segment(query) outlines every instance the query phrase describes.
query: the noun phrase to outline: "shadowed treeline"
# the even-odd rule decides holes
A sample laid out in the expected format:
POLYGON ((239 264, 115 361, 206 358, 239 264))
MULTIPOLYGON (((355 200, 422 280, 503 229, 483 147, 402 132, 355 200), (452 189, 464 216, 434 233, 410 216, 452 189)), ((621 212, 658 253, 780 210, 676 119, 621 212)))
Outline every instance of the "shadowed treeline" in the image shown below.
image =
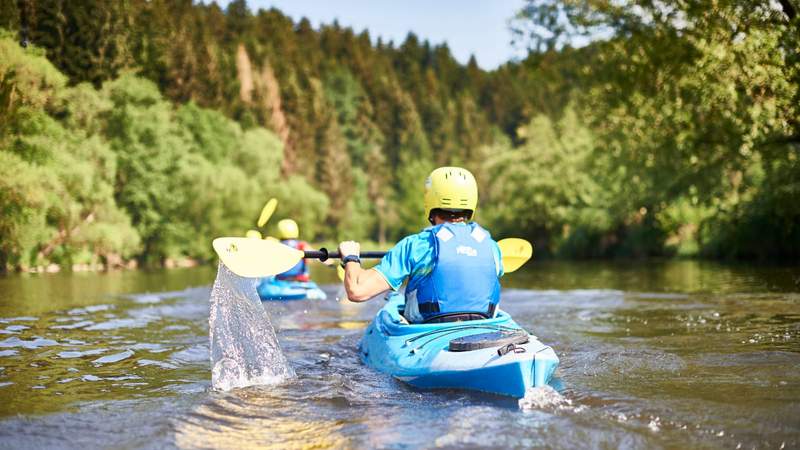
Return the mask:
POLYGON ((709 8, 690 1, 667 7, 640 2, 529 3, 513 22, 518 38, 535 48, 527 59, 484 72, 474 62, 458 65, 445 45, 432 45, 411 35, 401 44, 381 42, 334 23, 315 31, 306 19, 296 23, 276 10, 251 12, 242 0, 226 7, 160 0, 60 2, 0 0, 0 26, 7 28, 0 41, 0 267, 96 262, 114 265, 133 258, 150 264, 181 257, 211 258, 210 237, 242 233, 251 226, 264 199, 275 196, 281 201, 277 215, 297 218, 306 239, 363 238, 392 241, 423 226, 421 198, 423 177, 436 165, 463 165, 475 173, 482 187, 478 219, 500 236, 524 236, 535 242, 538 253, 577 257, 693 255, 769 258, 797 256, 800 246, 798 91, 798 27, 792 3, 740 1, 709 8), (580 50, 561 45, 579 34, 605 37, 580 50), (23 49, 17 43, 21 25, 33 45, 23 49))

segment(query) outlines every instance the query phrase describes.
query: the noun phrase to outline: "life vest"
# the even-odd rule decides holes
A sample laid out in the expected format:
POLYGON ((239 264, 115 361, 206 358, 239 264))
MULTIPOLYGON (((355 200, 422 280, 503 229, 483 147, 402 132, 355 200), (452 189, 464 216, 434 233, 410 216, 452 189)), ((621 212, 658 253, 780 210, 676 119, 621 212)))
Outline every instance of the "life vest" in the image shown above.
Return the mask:
POLYGON ((494 243, 488 231, 474 223, 462 224, 445 223, 429 228, 433 250, 433 267, 430 273, 418 279, 410 281, 407 288, 416 298, 420 313, 425 320, 441 315, 455 313, 479 313, 493 316, 500 297, 500 286, 498 276, 498 263, 493 250, 494 243))
MULTIPOLYGON (((296 265, 287 271, 276 276, 280 280, 309 281, 310 279, 309 271, 305 259, 301 259, 296 265)), ((290 247, 300 250, 304 250, 307 245, 305 242, 294 239, 288 239, 286 240, 282 240, 281 243, 290 247)))

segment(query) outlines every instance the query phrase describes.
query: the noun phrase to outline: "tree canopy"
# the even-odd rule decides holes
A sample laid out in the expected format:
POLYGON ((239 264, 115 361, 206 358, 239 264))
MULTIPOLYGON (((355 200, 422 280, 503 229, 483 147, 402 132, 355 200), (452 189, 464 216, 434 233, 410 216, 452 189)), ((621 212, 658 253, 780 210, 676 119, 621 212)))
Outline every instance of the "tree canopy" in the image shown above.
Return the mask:
POLYGON ((210 258, 209 240, 215 235, 244 233, 267 197, 280 199, 279 214, 298 219, 304 239, 397 239, 424 226, 421 197, 424 177, 437 165, 461 165, 475 172, 482 192, 477 219, 499 235, 531 238, 539 253, 575 257, 696 255, 755 258, 796 257, 800 252, 800 110, 800 36, 795 3, 746 0, 713 3, 699 2, 529 0, 512 22, 516 41, 531 48, 528 57, 489 71, 455 61, 446 44, 434 45, 410 33, 402 43, 376 41, 336 22, 314 29, 306 19, 295 22, 276 9, 252 11, 243 0, 232 1, 223 11, 216 3, 158 0, 64 2, 0 0, 0 26, 12 31, 0 35, 0 268, 92 260, 114 265, 131 258, 154 263, 177 257, 210 258), (17 45, 21 32, 31 39, 27 49, 17 45), (582 48, 570 46, 581 36, 592 40, 582 48))

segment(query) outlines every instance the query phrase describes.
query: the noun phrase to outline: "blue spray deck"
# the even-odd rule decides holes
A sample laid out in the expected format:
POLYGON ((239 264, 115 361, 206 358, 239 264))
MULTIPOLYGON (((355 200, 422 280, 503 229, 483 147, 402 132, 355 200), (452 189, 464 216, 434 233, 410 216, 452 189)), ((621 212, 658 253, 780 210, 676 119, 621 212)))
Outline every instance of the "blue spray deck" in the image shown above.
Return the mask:
POLYGON ((389 300, 366 330, 359 347, 361 358, 366 364, 419 388, 453 388, 474 390, 520 398, 524 396, 527 388, 542 386, 549 381, 558 365, 559 361, 553 349, 539 342, 536 336, 530 335, 527 343, 516 345, 516 350, 500 355, 496 346, 476 350, 453 352, 448 349, 451 340, 472 335, 497 331, 523 330, 506 312, 499 310, 495 318, 462 322, 419 324, 409 324, 401 317, 400 310, 404 303, 401 294, 391 294, 389 300))
POLYGON ((274 277, 268 277, 262 279, 257 287, 258 294, 261 300, 279 300, 277 301, 311 299, 324 300, 328 296, 318 286, 315 282, 311 281, 306 282, 279 280, 274 277))

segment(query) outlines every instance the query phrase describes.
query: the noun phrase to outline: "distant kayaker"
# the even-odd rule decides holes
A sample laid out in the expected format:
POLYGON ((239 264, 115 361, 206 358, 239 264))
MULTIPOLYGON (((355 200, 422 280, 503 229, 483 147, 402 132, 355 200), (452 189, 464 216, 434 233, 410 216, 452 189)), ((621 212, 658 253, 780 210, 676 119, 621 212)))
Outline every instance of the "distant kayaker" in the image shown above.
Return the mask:
MULTIPOLYGON (((314 250, 308 242, 299 239, 299 228, 297 223, 291 219, 283 219, 278 222, 278 237, 281 243, 301 251, 314 250)), ((296 265, 287 271, 277 275, 276 278, 280 280, 297 281, 305 282, 310 281, 310 274, 308 265, 305 259, 301 259, 296 265)), ((328 260, 323 263, 330 266, 334 261, 328 260)))
POLYGON ((361 247, 358 242, 344 241, 339 246, 345 271, 344 285, 349 299, 355 302, 366 301, 388 290, 398 290, 406 279, 404 318, 413 323, 428 322, 443 322, 480 319, 494 316, 499 299, 500 289, 499 279, 503 274, 500 249, 488 232, 472 220, 477 206, 478 190, 474 176, 466 169, 455 167, 442 167, 433 171, 425 182, 424 203, 426 215, 431 226, 418 233, 406 237, 388 252, 377 266, 368 270, 362 269, 358 255, 361 247))

